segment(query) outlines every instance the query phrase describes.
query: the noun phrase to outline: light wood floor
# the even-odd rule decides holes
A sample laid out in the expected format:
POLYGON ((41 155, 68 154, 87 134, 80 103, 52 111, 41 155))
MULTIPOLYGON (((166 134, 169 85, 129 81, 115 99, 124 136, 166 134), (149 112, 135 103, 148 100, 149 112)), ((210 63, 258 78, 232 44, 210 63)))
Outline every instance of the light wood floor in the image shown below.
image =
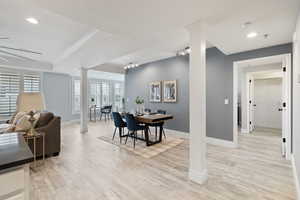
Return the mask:
MULTIPOLYGON (((65 126, 62 130, 62 151, 59 157, 47 159, 46 165, 38 168, 35 172, 31 172, 32 190, 31 189, 32 200, 135 200, 235 200, 261 199, 272 200, 296 199, 291 164, 280 156, 280 140, 275 137, 252 135, 239 135, 239 148, 233 149, 208 145, 208 164, 209 180, 205 185, 199 185, 188 181, 188 139, 181 144, 151 159, 146 159, 111 144, 98 139, 103 134, 112 134, 112 123, 99 122, 89 124, 89 132, 83 135, 79 133, 79 124, 65 126)), ((167 131, 167 135, 172 133, 167 131)))

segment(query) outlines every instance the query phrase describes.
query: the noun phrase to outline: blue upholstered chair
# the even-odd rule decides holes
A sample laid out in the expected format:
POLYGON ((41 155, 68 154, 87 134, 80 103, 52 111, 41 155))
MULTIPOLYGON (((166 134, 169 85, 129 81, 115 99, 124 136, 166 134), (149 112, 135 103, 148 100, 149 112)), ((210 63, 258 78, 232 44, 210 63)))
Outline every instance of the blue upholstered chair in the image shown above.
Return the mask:
POLYGON ((149 113, 151 113, 151 109, 147 108, 146 109, 145 107, 144 112, 149 113))
POLYGON ((127 124, 127 128, 129 132, 128 132, 125 143, 126 145, 129 136, 131 136, 133 139, 133 146, 135 149, 135 145, 137 136, 137 131, 143 131, 143 133, 146 129, 146 126, 140 125, 133 115, 131 114, 127 114, 126 113, 125 118, 127 124))
POLYGON ((122 141, 122 137, 124 133, 124 128, 128 126, 127 125, 126 122, 124 122, 119 112, 113 112, 112 115, 115 127, 115 130, 114 131, 112 140, 114 140, 114 139, 117 129, 119 129, 120 144, 122 141))
POLYGON ((102 115, 104 115, 105 119, 106 122, 106 119, 110 119, 111 114, 112 110, 112 105, 108 105, 110 106, 103 106, 100 110, 100 121, 102 119, 102 115))
POLYGON ((159 110, 161 109, 157 110, 157 113, 160 114, 164 114, 168 113, 164 110, 159 110))

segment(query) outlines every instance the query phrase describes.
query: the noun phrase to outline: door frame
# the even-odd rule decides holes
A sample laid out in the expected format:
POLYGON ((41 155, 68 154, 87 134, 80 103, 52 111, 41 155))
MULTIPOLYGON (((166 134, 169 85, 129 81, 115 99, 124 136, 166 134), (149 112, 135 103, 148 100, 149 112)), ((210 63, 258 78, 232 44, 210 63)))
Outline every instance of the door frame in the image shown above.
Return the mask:
POLYGON ((247 112, 247 133, 251 133, 253 130, 253 122, 254 124, 253 116, 253 112, 250 111, 253 111, 253 101, 254 79, 252 73, 250 72, 251 73, 246 73, 246 94, 247 112), (251 84, 250 82, 251 79, 251 84), (251 126, 250 124, 251 121, 251 126), (251 104, 250 102, 251 100, 251 104))
MULTIPOLYGON (((287 95, 287 101, 286 99, 287 106, 286 110, 288 119, 286 119, 288 122, 286 130, 287 130, 287 133, 283 133, 286 137, 286 159, 290 160, 291 156, 291 146, 292 142, 291 127, 291 88, 291 80, 292 82, 291 75, 291 68, 292 70, 291 61, 292 57, 291 54, 280 54, 280 55, 264 57, 238 61, 233 62, 233 141, 236 146, 238 145, 238 132, 239 134, 238 125, 238 98, 239 70, 243 67, 249 67, 249 63, 254 62, 265 64, 272 63, 275 61, 281 62, 286 64, 287 82, 288 82, 287 87, 288 88, 287 95)), ((247 114, 249 117, 248 113, 247 114)))

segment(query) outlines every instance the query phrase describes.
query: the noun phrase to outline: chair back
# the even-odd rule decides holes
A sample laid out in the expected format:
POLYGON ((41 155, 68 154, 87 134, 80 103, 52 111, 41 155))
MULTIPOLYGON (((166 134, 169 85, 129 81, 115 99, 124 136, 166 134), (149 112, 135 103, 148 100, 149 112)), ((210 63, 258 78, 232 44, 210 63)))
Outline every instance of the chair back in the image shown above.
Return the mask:
POLYGON ((147 113, 151 113, 151 109, 147 108, 146 108, 143 110, 147 113))
POLYGON ((112 112, 112 116, 114 121, 115 126, 118 127, 122 127, 126 126, 126 124, 123 120, 119 112, 112 112))
POLYGON ((157 110, 157 113, 160 114, 164 114, 164 115, 168 112, 165 110, 159 110, 161 109, 157 110))
POLYGON ((18 95, 17 102, 17 112, 22 112, 37 111, 41 111, 45 110, 45 107, 44 98, 42 94, 43 93, 35 92, 30 92, 26 93, 21 93, 18 95))
POLYGON ((134 131, 138 130, 138 123, 134 116, 131 114, 127 114, 126 113, 125 118, 127 125, 127 127, 129 131, 134 131))
POLYGON ((112 105, 107 105, 109 106, 103 106, 101 109, 101 111, 108 113, 110 113, 112 110, 112 105))

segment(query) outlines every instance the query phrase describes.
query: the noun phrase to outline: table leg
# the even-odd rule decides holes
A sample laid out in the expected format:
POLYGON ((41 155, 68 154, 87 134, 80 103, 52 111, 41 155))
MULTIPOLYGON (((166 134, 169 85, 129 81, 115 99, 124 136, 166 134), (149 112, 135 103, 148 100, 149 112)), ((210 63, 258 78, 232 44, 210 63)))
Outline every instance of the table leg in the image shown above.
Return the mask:
POLYGON ((159 144, 162 140, 163 128, 163 127, 161 124, 159 131, 160 131, 159 134, 159 144))
POLYGON ((43 134, 43 163, 45 166, 45 134, 43 134))
POLYGON ((34 166, 36 169, 36 137, 33 138, 33 144, 34 142, 33 146, 34 144, 34 166))
POLYGON ((120 143, 122 143, 122 129, 123 128, 119 127, 119 135, 120 143))
POLYGON ((149 136, 149 132, 148 128, 149 128, 146 124, 146 127, 144 131, 145 133, 145 137, 146 145, 149 146, 150 146, 149 136))

